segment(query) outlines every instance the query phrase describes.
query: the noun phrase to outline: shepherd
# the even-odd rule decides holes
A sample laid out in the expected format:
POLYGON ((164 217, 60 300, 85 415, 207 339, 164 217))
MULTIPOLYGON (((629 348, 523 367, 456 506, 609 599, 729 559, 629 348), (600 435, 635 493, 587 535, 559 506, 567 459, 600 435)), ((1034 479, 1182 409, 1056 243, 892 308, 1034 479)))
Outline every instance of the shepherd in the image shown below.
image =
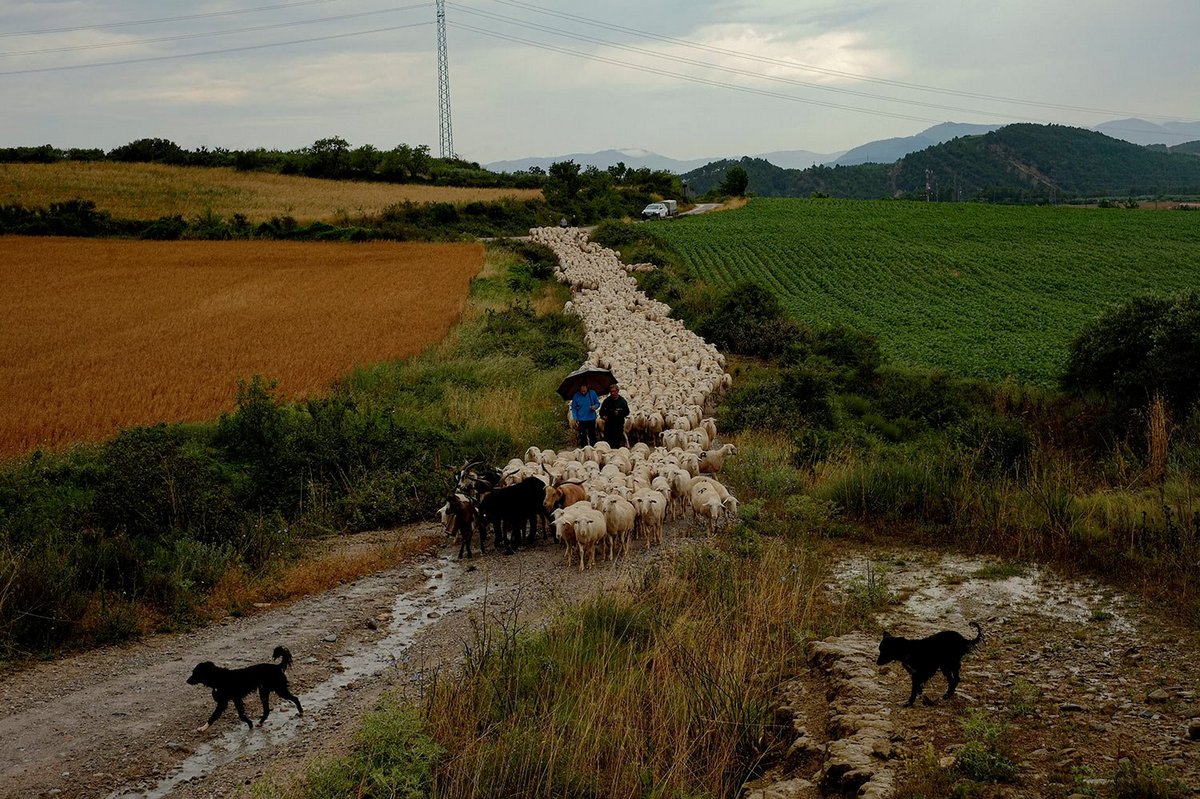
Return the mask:
POLYGON ((625 421, 630 417, 630 408, 625 398, 619 395, 619 386, 614 382, 609 388, 609 394, 600 405, 599 414, 604 421, 604 440, 614 449, 627 446, 625 431, 625 421))
POLYGON ((578 425, 578 443, 580 447, 596 444, 596 413, 599 401, 596 392, 590 389, 587 382, 581 382, 578 391, 571 397, 571 412, 578 425))

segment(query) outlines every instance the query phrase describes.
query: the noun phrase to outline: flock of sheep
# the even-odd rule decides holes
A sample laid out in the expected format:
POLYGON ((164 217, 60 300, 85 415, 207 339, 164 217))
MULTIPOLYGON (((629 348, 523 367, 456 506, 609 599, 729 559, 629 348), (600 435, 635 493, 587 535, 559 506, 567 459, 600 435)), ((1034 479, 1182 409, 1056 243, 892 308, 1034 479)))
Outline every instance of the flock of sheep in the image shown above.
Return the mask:
POLYGON ((497 546, 519 542, 526 527, 533 538, 540 519, 550 519, 556 539, 565 544, 568 566, 578 551, 580 570, 594 561, 598 548, 610 558, 629 549, 634 538, 644 538, 647 546, 662 541, 664 522, 686 513, 706 520, 711 529, 737 513, 737 500, 715 476, 736 447, 718 442, 715 421, 709 416, 718 394, 731 384, 722 354, 671 316, 669 307, 642 294, 617 253, 588 240, 585 230, 570 228, 536 228, 529 238, 550 248, 559 259, 555 277, 571 286, 573 298, 565 310, 583 319, 589 351, 585 365, 609 369, 617 377, 632 411, 625 428, 632 446, 615 449, 604 443, 560 452, 533 447, 498 471, 483 464, 469 464, 456 476, 457 488, 441 512, 448 533, 461 535, 468 558, 472 531, 479 532, 481 551, 486 529, 493 528, 497 546))

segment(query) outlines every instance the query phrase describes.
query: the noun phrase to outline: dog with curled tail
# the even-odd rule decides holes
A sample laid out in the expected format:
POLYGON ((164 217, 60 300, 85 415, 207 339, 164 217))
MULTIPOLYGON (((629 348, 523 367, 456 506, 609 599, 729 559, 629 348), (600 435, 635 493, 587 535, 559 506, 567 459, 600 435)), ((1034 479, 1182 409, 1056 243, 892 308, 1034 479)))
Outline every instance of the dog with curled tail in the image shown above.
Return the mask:
POLYGON ((898 661, 911 676, 912 688, 906 706, 912 706, 918 696, 922 696, 925 683, 940 669, 949 684, 943 698, 948 699, 953 696, 960 679, 961 662, 964 656, 976 648, 983 639, 983 630, 977 622, 972 621, 968 624, 978 632, 974 639, 969 639, 955 631, 943 631, 921 639, 910 639, 885 633, 879 647, 878 666, 898 661))
POLYGON ((252 730, 254 725, 246 715, 243 700, 248 695, 257 690, 262 706, 262 715, 257 725, 261 727, 269 715, 269 696, 272 692, 296 705, 299 716, 304 715, 299 698, 290 693, 285 671, 291 664, 293 659, 289 650, 283 646, 277 646, 271 656, 280 663, 262 663, 239 669, 222 668, 209 661, 202 662, 195 667, 186 682, 191 685, 200 684, 210 688, 217 706, 205 724, 198 728, 196 732, 203 732, 223 714, 229 703, 233 703, 240 719, 252 730))

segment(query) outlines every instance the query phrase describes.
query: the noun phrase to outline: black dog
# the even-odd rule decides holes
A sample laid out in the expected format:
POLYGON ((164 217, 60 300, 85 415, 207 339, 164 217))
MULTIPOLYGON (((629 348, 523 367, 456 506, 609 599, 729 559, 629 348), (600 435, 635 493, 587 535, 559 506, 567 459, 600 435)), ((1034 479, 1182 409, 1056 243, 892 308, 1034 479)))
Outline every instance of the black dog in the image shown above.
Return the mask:
POLYGON ((948 689, 943 697, 948 699, 953 695, 958 684, 962 658, 976 647, 983 639, 983 630, 977 622, 969 622, 977 630, 977 637, 969 640, 956 631, 945 631, 920 639, 912 640, 902 637, 885 634, 879 646, 878 666, 898 660, 911 677, 912 689, 906 706, 912 706, 919 694, 923 696, 923 685, 940 669, 948 681, 948 689))
POLYGON ((272 658, 281 660, 279 664, 263 663, 239 669, 225 669, 208 661, 197 664, 187 681, 188 685, 202 684, 212 689, 212 697, 217 703, 217 707, 204 725, 198 728, 196 732, 203 732, 222 715, 231 700, 234 704, 240 719, 253 729, 253 724, 245 714, 243 698, 257 689, 264 710, 258 724, 260 727, 269 715, 268 699, 271 692, 295 704, 299 715, 304 715, 298 698, 289 692, 285 670, 292 662, 292 655, 286 647, 276 646, 272 658))

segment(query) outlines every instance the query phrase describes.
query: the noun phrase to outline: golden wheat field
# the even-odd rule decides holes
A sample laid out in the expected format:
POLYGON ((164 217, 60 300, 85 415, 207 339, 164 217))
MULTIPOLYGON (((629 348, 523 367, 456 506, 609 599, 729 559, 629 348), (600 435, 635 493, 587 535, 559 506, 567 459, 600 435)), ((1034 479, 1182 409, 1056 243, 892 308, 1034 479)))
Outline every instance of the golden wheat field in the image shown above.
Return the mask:
POLYGON ((332 380, 360 365, 411 355, 445 336, 464 305, 470 281, 482 267, 484 248, 478 244, 383 243, 353 244, 281 242, 160 242, 0 237, 0 424, 0 458, 109 437, 124 426, 214 418, 234 405, 237 379, 258 375, 278 379, 281 395, 292 398, 326 391, 332 380))
POLYGON ((118 218, 149 219, 178 214, 190 220, 209 209, 225 218, 239 212, 255 223, 277 216, 289 215, 301 222, 322 221, 336 222, 362 214, 379 212, 388 205, 404 201, 464 203, 474 201, 493 201, 507 196, 520 199, 541 198, 540 189, 461 188, 348 181, 334 181, 261 172, 240 172, 230 168, 183 167, 154 164, 134 164, 95 162, 63 162, 52 164, 0 164, 0 205, 16 203, 32 208, 78 197, 94 201, 98 208, 118 218))

